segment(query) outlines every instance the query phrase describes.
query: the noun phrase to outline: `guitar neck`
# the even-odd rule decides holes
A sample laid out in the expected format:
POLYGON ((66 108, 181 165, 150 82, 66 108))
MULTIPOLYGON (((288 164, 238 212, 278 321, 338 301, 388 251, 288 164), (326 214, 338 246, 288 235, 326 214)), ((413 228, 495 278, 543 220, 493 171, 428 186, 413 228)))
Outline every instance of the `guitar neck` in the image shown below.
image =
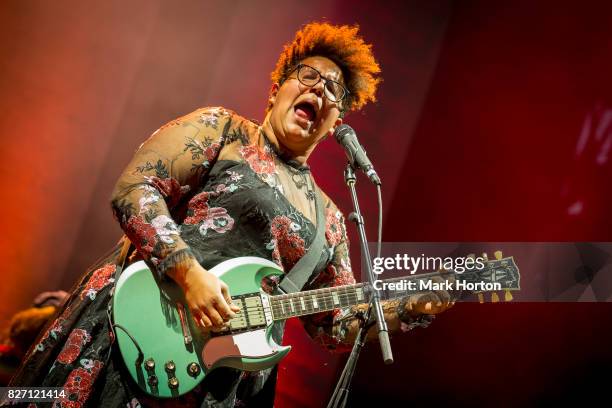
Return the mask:
POLYGON ((270 300, 274 320, 283 320, 293 317, 306 315, 333 310, 332 309, 350 307, 362 303, 367 303, 369 300, 369 292, 366 288, 366 284, 360 283, 357 284, 319 289, 299 292, 289 294, 272 296, 270 300))
MULTIPOLYGON (((343 308, 369 302, 372 289, 368 283, 360 283, 356 284, 298 292, 290 294, 271 296, 271 304, 274 320, 284 320, 288 318, 318 313, 332 310, 338 308, 343 308)), ((441 274, 437 272, 381 280, 386 283, 398 282, 404 280, 421 280, 440 275, 441 274)), ((380 291, 382 297, 387 298, 391 298, 419 292, 406 289, 405 291, 397 290, 393 290, 393 295, 385 296, 385 294, 389 295, 388 291, 380 291)))

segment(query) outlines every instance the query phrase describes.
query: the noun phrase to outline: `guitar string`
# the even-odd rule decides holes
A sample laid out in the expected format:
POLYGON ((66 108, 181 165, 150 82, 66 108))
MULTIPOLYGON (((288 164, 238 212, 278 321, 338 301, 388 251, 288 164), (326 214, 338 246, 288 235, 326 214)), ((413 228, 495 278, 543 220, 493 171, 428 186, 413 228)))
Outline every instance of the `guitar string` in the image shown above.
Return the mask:
MULTIPOLYGON (((334 296, 325 295, 325 296, 316 297, 317 303, 322 303, 323 307, 315 308, 312 299, 308 299, 309 296, 312 297, 312 295, 305 295, 303 296, 297 296, 289 298, 281 299, 276 298, 271 301, 274 303, 271 307, 255 306, 241 307, 241 310, 250 311, 256 310, 273 311, 281 311, 284 305, 288 309, 290 309, 290 300, 303 298, 305 305, 307 301, 314 306, 312 308, 308 307, 307 309, 317 310, 328 309, 327 303, 331 298, 333 305, 329 310, 333 310, 337 306, 349 306, 347 305, 337 305, 334 301, 334 296), (280 305, 282 301, 283 306, 280 305)), ((359 297, 357 293, 353 292, 354 293, 337 293, 337 296, 341 303, 349 302, 351 304, 358 304, 355 302, 359 301, 359 297)), ((298 306, 301 306, 301 299, 298 306)), ((306 310, 303 307, 302 310, 306 310)))

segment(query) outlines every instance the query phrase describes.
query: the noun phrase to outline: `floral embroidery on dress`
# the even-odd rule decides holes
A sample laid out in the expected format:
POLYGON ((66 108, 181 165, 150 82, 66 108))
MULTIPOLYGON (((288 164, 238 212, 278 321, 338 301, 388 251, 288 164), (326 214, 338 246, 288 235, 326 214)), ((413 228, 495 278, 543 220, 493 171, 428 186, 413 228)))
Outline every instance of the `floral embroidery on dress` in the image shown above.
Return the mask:
POLYGON ((343 218, 341 212, 337 210, 335 211, 327 207, 326 212, 326 230, 325 232, 327 240, 330 245, 334 246, 340 243, 345 235, 343 218))
POLYGON ((187 138, 187 142, 185 145, 184 151, 190 150, 192 156, 192 160, 199 160, 203 158, 201 165, 205 168, 209 168, 211 163, 218 154, 221 148, 221 143, 217 142, 212 142, 214 141, 206 136, 203 143, 193 138, 187 138))
POLYGON ((204 236, 211 229, 218 233, 224 233, 232 229, 235 220, 230 216, 225 208, 219 207, 215 207, 209 208, 208 201, 212 195, 216 196, 226 189, 225 185, 219 185, 214 193, 206 192, 199 193, 190 200, 188 213, 192 213, 184 219, 184 224, 191 225, 201 224, 199 228, 199 233, 204 236))
POLYGON ((241 155, 248 164, 252 171, 258 175, 261 180, 271 187, 272 187, 276 197, 278 200, 280 195, 284 195, 284 189, 282 183, 278 180, 275 161, 270 146, 266 144, 262 149, 256 145, 243 146, 239 150, 241 155))
POLYGON ((94 382, 103 366, 102 362, 96 360, 82 359, 80 362, 81 366, 71 371, 63 387, 66 394, 66 396, 55 401, 53 405, 54 408, 80 408, 85 404, 92 389, 94 382))
POLYGON ((263 149, 256 145, 251 145, 249 146, 244 146, 239 149, 241 155, 249 165, 254 172, 261 176, 276 174, 276 168, 273 156, 270 148, 266 145, 263 149))
POLYGON ((210 192, 201 192, 192 198, 189 203, 189 211, 192 215, 187 216, 184 221, 185 224, 192 225, 197 224, 206 218, 209 209, 208 202, 210 196, 210 192))
POLYGON ((61 316, 58 317, 47 330, 44 334, 40 341, 37 345, 35 349, 37 351, 43 351, 45 348, 45 341, 50 338, 57 341, 58 336, 63 332, 66 321, 65 317, 70 308, 68 307, 61 316))
POLYGON ((240 174, 237 172, 229 170, 228 169, 225 173, 229 175, 231 181, 237 182, 241 180, 244 176, 243 174, 240 174))
POLYGON ((213 129, 217 129, 218 123, 218 117, 209 112, 201 114, 200 115, 198 119, 198 122, 205 125, 207 127, 212 127, 213 129))
POLYGON ((148 257, 152 254, 158 241, 155 228, 144 220, 144 217, 133 215, 129 217, 129 218, 125 226, 125 232, 141 254, 148 257))
POLYGON ((103 288, 109 284, 115 281, 114 276, 116 269, 116 264, 107 264, 102 267, 98 269, 93 272, 85 287, 82 291, 80 295, 81 300, 88 296, 92 300, 94 300, 97 293, 103 288))
POLYGON ((153 164, 146 160, 145 164, 136 167, 133 173, 142 173, 154 170, 156 177, 161 178, 168 178, 169 174, 168 170, 166 166, 160 158, 153 164))
POLYGON ((203 124, 207 127, 211 127, 216 130, 218 126, 218 118, 223 115, 228 115, 228 112, 224 109, 219 107, 217 108, 212 108, 208 109, 202 113, 199 114, 197 121, 202 124, 203 124))
POLYGON ((155 188, 149 185, 144 185, 139 188, 143 191, 143 195, 138 201, 140 209, 139 212, 141 214, 149 210, 149 206, 156 203, 160 200, 160 196, 159 191, 155 188))
POLYGON ((174 178, 170 177, 162 178, 154 176, 145 176, 145 180, 151 184, 157 192, 162 194, 167 201, 167 205, 171 208, 175 206, 186 193, 190 190, 190 186, 188 185, 181 186, 179 182, 174 178))
POLYGON ((305 240, 296 233, 301 229, 299 225, 286 216, 276 216, 271 222, 271 230, 272 240, 267 244, 267 248, 272 250, 272 255, 273 261, 289 270, 305 254, 305 240))
POLYGON ((207 234, 208 229, 211 229, 218 233, 224 233, 232 229, 234 223, 234 219, 228 214, 226 209, 219 207, 210 208, 206 217, 203 221, 199 228, 199 232, 203 236, 207 234))
POLYGON ((84 346, 91 341, 91 337, 85 330, 81 329, 74 329, 70 334, 67 341, 64 346, 57 358, 57 362, 64 364, 69 364, 75 361, 80 354, 83 347, 84 346))
POLYGON ((170 245, 175 244, 175 239, 178 238, 179 233, 179 229, 176 223, 168 216, 163 214, 154 218, 151 222, 151 224, 155 230, 158 235, 160 240, 165 243, 170 245))
POLYGON ((345 260, 342 260, 341 264, 337 266, 331 265, 330 264, 329 268, 334 268, 334 278, 332 286, 338 286, 345 285, 354 284, 355 282, 354 276, 350 269, 345 266, 346 264, 345 260))

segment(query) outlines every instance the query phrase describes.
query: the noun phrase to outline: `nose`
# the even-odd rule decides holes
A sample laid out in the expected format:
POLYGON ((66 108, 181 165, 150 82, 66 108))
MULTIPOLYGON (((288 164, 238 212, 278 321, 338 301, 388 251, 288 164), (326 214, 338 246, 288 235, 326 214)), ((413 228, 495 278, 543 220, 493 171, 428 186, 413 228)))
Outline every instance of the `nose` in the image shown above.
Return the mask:
POLYGON ((317 96, 322 97, 324 96, 324 81, 322 78, 318 83, 311 87, 311 89, 317 96))

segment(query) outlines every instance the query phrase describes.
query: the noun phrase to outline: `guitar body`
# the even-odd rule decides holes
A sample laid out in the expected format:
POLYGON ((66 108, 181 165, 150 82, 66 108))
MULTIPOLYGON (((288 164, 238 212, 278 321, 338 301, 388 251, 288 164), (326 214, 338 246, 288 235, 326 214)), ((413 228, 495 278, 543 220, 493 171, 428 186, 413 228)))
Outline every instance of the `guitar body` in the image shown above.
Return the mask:
POLYGON ((203 335, 196 326, 185 303, 182 290, 170 280, 158 282, 142 260, 125 269, 118 280, 113 299, 113 314, 116 336, 121 355, 133 379, 145 393, 156 397, 170 398, 182 395, 194 389, 214 369, 223 366, 249 371, 257 371, 274 366, 291 350, 290 346, 280 346, 271 339, 272 318, 267 295, 261 289, 261 281, 265 276, 283 274, 277 265, 265 259, 256 257, 240 257, 223 262, 209 270, 230 287, 233 300, 242 309, 239 317, 231 320, 229 334, 214 333, 203 335), (135 343, 140 347, 141 353, 135 343))

